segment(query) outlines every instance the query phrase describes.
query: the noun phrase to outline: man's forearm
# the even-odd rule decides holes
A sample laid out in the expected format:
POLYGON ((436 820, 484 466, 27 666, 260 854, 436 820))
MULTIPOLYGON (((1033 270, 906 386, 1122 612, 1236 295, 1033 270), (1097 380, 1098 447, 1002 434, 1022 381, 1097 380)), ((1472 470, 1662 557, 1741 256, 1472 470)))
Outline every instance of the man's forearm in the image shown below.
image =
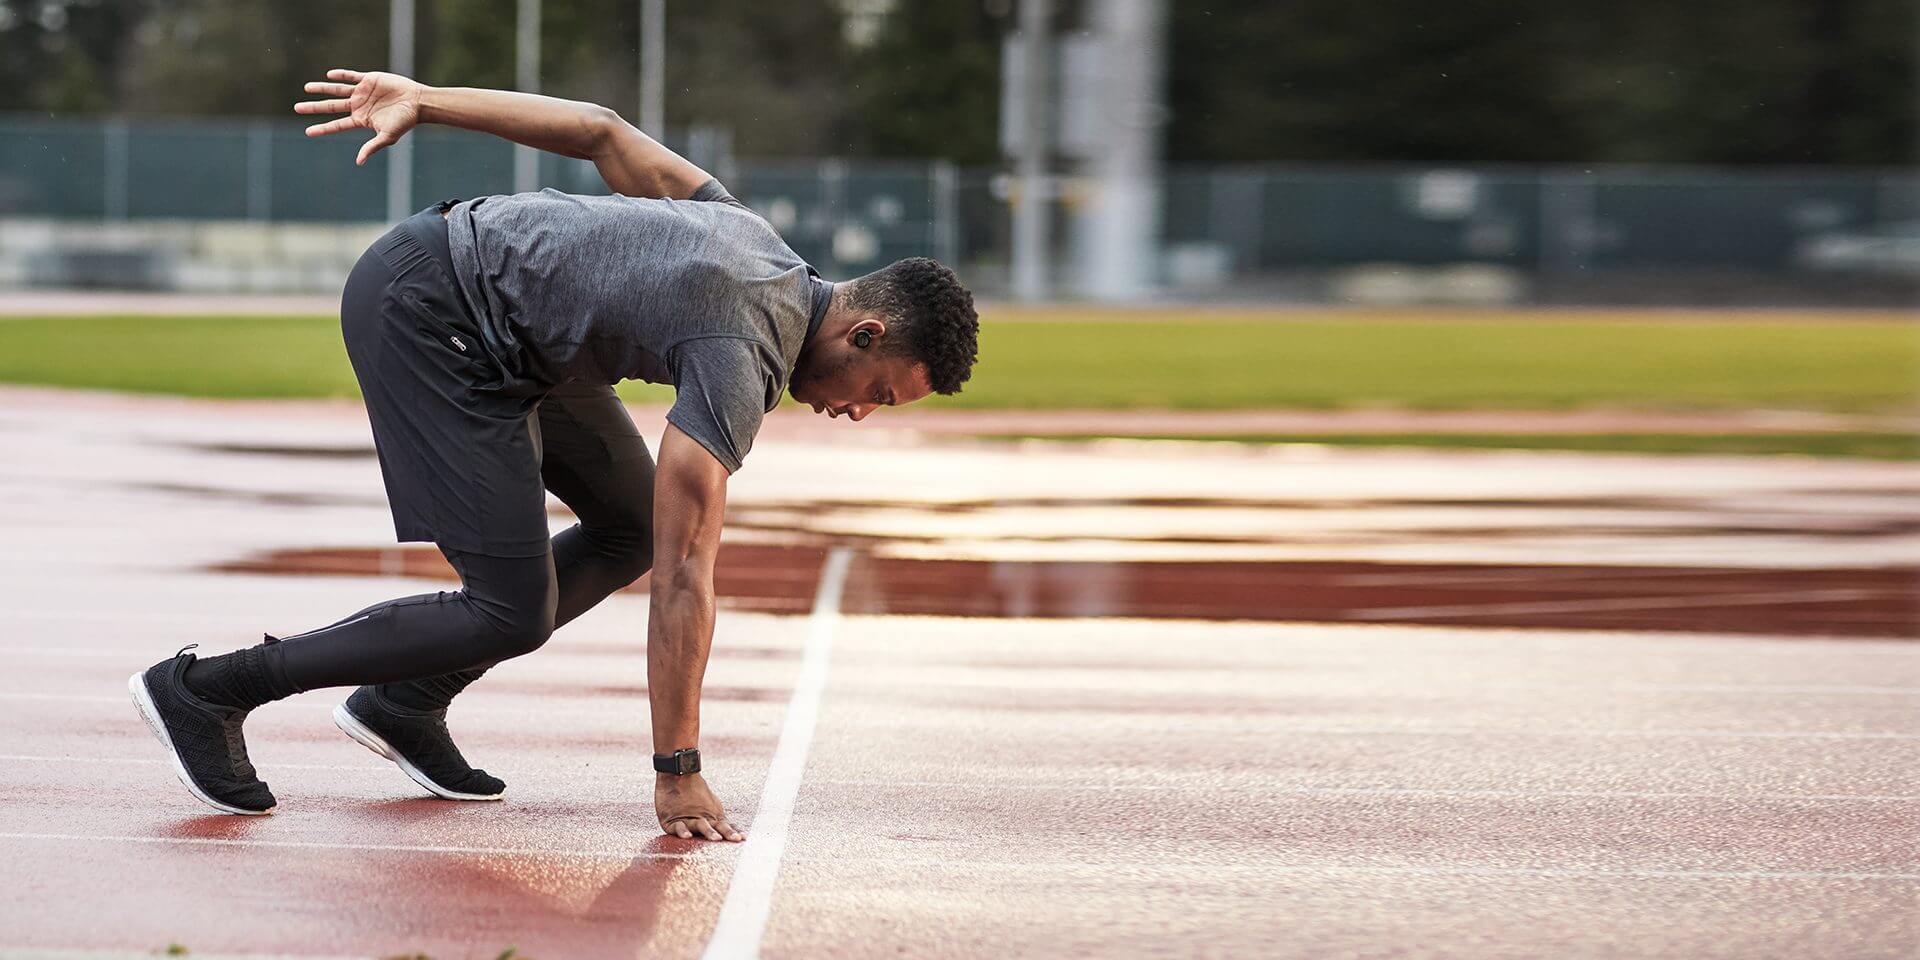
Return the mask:
POLYGON ((700 693, 712 640, 715 608, 711 570, 699 571, 695 563, 655 570, 651 588, 648 633, 648 683, 655 754, 669 754, 678 749, 699 747, 700 693))
POLYGON ((421 94, 421 121, 485 132, 545 151, 580 159, 590 159, 616 117, 610 109, 589 103, 511 91, 453 87, 425 87, 421 94))

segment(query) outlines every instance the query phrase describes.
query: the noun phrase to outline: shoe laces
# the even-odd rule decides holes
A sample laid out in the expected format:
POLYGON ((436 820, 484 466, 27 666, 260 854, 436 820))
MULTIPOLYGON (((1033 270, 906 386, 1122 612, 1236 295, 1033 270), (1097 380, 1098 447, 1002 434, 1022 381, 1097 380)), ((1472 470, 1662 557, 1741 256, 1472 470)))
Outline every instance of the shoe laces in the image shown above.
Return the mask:
POLYGON ((242 723, 250 711, 240 711, 233 715, 222 718, 222 728, 228 757, 237 775, 251 768, 243 734, 242 723))

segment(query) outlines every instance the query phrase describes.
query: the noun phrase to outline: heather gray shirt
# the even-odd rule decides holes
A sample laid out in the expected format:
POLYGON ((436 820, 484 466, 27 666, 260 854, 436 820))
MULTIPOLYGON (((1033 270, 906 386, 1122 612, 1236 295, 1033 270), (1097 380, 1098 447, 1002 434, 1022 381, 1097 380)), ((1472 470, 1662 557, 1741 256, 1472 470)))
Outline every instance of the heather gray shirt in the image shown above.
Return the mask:
POLYGON ((529 369, 513 372, 551 383, 576 380, 610 383, 632 379, 674 384, 677 397, 667 419, 711 452, 731 472, 740 468, 765 413, 777 406, 802 346, 824 315, 832 288, 762 220, 711 179, 688 200, 572 195, 555 191, 482 197, 461 202, 448 211, 449 245, 457 281, 496 357, 522 358, 529 369))

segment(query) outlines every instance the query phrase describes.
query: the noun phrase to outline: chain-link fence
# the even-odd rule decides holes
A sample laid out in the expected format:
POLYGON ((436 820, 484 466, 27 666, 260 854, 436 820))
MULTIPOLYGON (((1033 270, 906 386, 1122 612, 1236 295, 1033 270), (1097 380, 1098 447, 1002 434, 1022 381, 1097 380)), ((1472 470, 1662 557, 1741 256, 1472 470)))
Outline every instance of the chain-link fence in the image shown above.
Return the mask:
MULTIPOLYGON (((1162 283, 1190 290, 1235 289, 1275 275, 1332 274, 1384 264, 1403 272, 1475 264, 1531 280, 1608 275, 1803 277, 1901 277, 1920 272, 1920 178, 1909 171, 1770 170, 1621 168, 1335 169, 1219 167, 1171 169, 1161 183, 1162 283)), ((85 120, 0 117, 0 222, 229 221, 293 225, 382 223, 388 217, 387 153, 356 168, 359 136, 308 139, 299 121, 85 120)), ((907 255, 929 255, 966 266, 985 289, 995 289, 1008 261, 1011 183, 1003 173, 922 162, 743 160, 715 165, 732 190, 779 229, 797 251, 830 276, 850 276, 907 255)), ((441 199, 512 191, 513 146, 495 138, 439 127, 413 133, 412 207, 441 199)), ((1058 288, 1072 291, 1076 211, 1098 200, 1098 185, 1066 177, 1056 186, 1058 288)), ((543 154, 539 184, 574 193, 606 192, 591 163, 543 154)))

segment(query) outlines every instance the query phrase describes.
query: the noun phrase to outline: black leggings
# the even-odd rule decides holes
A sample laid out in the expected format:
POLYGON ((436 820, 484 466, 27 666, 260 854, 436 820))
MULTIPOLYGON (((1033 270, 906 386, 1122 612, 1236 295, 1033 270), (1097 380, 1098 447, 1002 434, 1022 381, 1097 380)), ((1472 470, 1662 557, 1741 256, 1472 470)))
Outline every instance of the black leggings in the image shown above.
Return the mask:
POLYGON ((296 691, 343 685, 414 683, 397 692, 414 705, 443 704, 494 663, 539 649, 552 632, 644 574, 651 566, 653 462, 641 437, 610 386, 567 381, 543 398, 536 415, 544 485, 578 515, 580 522, 551 539, 549 552, 536 557, 498 557, 440 548, 461 578, 462 589, 400 598, 369 606, 330 625, 264 645, 268 668, 296 691))

